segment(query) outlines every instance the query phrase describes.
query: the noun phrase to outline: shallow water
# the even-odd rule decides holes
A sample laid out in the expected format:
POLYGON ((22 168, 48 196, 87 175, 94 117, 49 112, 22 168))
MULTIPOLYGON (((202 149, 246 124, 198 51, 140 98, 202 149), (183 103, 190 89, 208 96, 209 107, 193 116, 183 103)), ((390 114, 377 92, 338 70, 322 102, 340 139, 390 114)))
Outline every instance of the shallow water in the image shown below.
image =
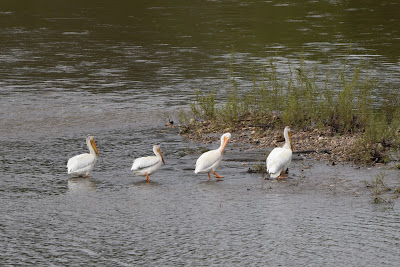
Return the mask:
MULTIPOLYGON (((208 181, 207 175, 194 175, 193 170, 194 163, 199 154, 199 145, 183 140, 172 132, 163 132, 156 128, 120 132, 114 132, 98 136, 98 146, 101 156, 89 178, 67 178, 65 160, 72 154, 85 151, 84 138, 59 140, 42 140, 31 146, 17 146, 7 154, 14 162, 6 162, 7 169, 2 169, 0 234, 2 239, 1 254, 3 264, 101 265, 236 265, 335 265, 394 266, 399 258, 399 207, 397 202, 390 208, 372 204, 371 194, 360 181, 371 179, 382 170, 357 169, 350 166, 330 166, 320 162, 297 160, 291 166, 288 181, 264 180, 260 174, 247 174, 248 165, 263 159, 263 151, 247 151, 246 147, 230 144, 218 173, 226 177, 221 181, 208 181), (151 176, 151 183, 146 183, 144 177, 134 177, 130 171, 133 158, 151 153, 151 141, 161 141, 167 165, 151 176), (70 153, 60 153, 59 147, 70 147, 70 153), (137 136, 148 135, 148 140, 137 140, 137 136)), ((389 181, 398 181, 398 173, 386 171, 389 181)), ((218 146, 218 140, 210 148, 218 146)))
POLYGON ((399 174, 393 170, 357 168, 345 165, 330 166, 325 163, 299 159, 292 162, 288 181, 264 180, 261 175, 246 173, 251 164, 265 161, 267 151, 250 149, 244 145, 230 143, 218 172, 224 181, 208 181, 207 175, 194 175, 194 164, 202 149, 218 147, 219 135, 215 135, 215 143, 205 145, 190 142, 178 135, 176 129, 164 129, 167 118, 176 120, 176 116, 165 113, 188 107, 195 89, 216 90, 219 98, 229 85, 228 75, 231 48, 235 49, 239 66, 235 73, 241 91, 251 88, 251 65, 264 62, 265 58, 277 55, 279 63, 294 60, 303 51, 311 61, 327 66, 328 57, 335 64, 345 57, 345 48, 351 40, 355 51, 349 56, 357 62, 361 59, 368 61, 381 83, 375 93, 379 94, 382 88, 396 89, 399 82, 399 59, 398 4, 390 1, 353 3, 335 1, 298 3, 294 2, 267 1, 263 3, 210 1, 190 5, 180 1, 153 1, 147 4, 103 3, 93 6, 76 1, 66 5, 45 1, 31 4, 15 1, 1 1, 0 6, 0 96, 0 265, 123 265, 226 265, 254 265, 395 266, 400 259, 399 208, 397 199, 391 205, 373 205, 370 193, 362 182, 384 171, 386 182, 393 188, 399 181, 399 174), (67 177, 66 166, 68 158, 87 151, 84 138, 89 132, 95 135, 100 158, 88 179, 67 177), (153 143, 161 143, 166 162, 147 184, 144 177, 136 177, 129 171, 134 158, 151 154, 153 143))

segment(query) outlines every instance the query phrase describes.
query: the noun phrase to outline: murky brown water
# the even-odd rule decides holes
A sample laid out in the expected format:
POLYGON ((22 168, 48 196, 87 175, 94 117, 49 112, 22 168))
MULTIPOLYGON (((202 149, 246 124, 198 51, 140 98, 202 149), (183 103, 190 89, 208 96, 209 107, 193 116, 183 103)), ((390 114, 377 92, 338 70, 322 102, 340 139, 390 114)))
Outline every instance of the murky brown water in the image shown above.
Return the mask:
POLYGON ((87 4, 75 1, 62 4, 45 1, 34 3, 3 0, 0 4, 0 215, 0 265, 86 265, 203 266, 207 265, 358 266, 396 266, 400 259, 399 206, 397 201, 390 207, 372 204, 370 194, 362 183, 385 171, 387 184, 396 185, 400 179, 397 171, 335 166, 309 160, 295 160, 291 166, 288 182, 264 181, 260 175, 246 173, 250 164, 265 160, 265 151, 250 151, 244 146, 230 144, 218 173, 227 177, 222 181, 208 181, 207 175, 194 175, 193 170, 199 151, 204 145, 192 143, 178 136, 174 130, 165 131, 163 126, 169 112, 188 107, 195 89, 216 90, 220 98, 228 86, 229 63, 232 47, 236 52, 237 65, 235 71, 240 90, 251 88, 251 64, 262 64, 267 57, 277 56, 279 62, 296 61, 302 50, 310 62, 318 62, 323 66, 341 64, 350 41, 354 45, 350 57, 354 64, 366 60, 381 84, 374 93, 379 94, 383 89, 396 90, 399 83, 399 4, 394 1, 344 1, 311 1, 300 4, 295 1, 238 2, 204 1, 197 3, 178 1, 152 1, 148 3, 118 2, 87 4), (70 179, 65 171, 68 157, 87 151, 84 139, 87 133, 95 134, 100 157, 89 179, 70 179), (161 143, 167 164, 154 174, 150 184, 132 174, 130 168, 134 158, 149 154, 153 143, 161 143))

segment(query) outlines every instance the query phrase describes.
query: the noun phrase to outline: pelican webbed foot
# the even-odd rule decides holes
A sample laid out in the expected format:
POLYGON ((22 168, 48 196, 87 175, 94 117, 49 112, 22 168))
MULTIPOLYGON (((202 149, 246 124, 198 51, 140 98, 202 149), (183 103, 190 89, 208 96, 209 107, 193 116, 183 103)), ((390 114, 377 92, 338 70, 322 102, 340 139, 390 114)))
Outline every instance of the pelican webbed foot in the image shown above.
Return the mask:
POLYGON ((286 179, 285 172, 286 171, 283 171, 280 176, 276 177, 279 179, 286 179))
POLYGON ((215 176, 215 177, 221 179, 225 177, 219 176, 214 170, 213 173, 215 176))

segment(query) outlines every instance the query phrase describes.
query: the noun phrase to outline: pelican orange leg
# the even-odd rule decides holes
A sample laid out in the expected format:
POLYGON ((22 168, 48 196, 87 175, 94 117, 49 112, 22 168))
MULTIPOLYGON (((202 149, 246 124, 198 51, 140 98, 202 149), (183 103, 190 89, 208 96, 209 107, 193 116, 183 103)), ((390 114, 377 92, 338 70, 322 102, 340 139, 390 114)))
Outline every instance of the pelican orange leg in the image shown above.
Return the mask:
POLYGON ((216 177, 217 178, 223 178, 225 177, 219 176, 214 170, 213 173, 216 177))

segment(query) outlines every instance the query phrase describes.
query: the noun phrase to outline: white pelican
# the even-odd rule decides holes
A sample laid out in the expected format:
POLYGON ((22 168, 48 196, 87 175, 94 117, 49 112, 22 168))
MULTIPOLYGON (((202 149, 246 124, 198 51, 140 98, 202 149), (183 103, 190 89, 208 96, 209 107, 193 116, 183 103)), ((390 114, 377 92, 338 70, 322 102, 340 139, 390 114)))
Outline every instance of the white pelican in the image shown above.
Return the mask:
POLYGON ((95 164, 97 160, 97 158, 96 154, 99 155, 93 136, 89 134, 86 138, 86 143, 90 151, 90 154, 86 153, 75 156, 69 159, 67 165, 68 170, 68 174, 69 174, 74 177, 84 176, 88 177, 89 172, 93 169, 95 164))
POLYGON ((231 133, 226 133, 221 136, 221 144, 219 148, 218 149, 209 151, 204 153, 197 159, 196 164, 195 173, 208 173, 209 180, 211 180, 210 172, 213 171, 212 172, 216 177, 217 178, 224 178, 215 173, 215 169, 217 168, 220 163, 222 159, 224 150, 226 145, 231 137, 231 133))
POLYGON ((283 147, 274 148, 269 155, 266 160, 267 170, 271 178, 286 178, 285 173, 292 159, 292 151, 293 149, 291 137, 290 130, 289 126, 286 126, 284 130, 285 143, 283 147))
POLYGON ((145 175, 148 182, 149 181, 150 181, 149 175, 153 173, 159 169, 162 161, 165 165, 165 163, 164 159, 162 155, 160 145, 159 146, 158 144, 153 146, 153 151, 156 156, 150 156, 138 158, 134 160, 131 170, 137 175, 145 175))

